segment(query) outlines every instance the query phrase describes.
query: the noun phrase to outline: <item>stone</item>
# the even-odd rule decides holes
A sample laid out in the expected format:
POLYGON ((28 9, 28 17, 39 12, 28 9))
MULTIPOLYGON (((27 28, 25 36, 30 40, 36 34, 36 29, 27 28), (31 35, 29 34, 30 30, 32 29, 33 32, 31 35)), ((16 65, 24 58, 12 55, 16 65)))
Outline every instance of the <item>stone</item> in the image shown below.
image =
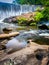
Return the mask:
POLYGON ((0 39, 8 38, 13 37, 19 35, 19 32, 12 32, 8 34, 0 34, 0 39))
POLYGON ((38 26, 39 29, 44 30, 46 29, 49 30, 49 28, 44 24, 40 26, 38 26))
POLYGON ((49 65, 49 49, 46 49, 49 48, 49 46, 48 45, 40 45, 33 42, 30 42, 30 46, 29 47, 26 47, 18 51, 14 52, 14 53, 8 55, 8 54, 5 57, 0 60, 0 63, 3 62, 4 60, 10 59, 12 63, 13 62, 14 64, 16 64, 16 65, 49 65), (36 56, 38 55, 39 57, 36 56), (41 57, 39 58, 39 57, 41 57), (41 58, 41 59, 40 59, 41 58))
POLYGON ((12 30, 12 28, 4 28, 3 31, 5 33, 10 33, 12 30))

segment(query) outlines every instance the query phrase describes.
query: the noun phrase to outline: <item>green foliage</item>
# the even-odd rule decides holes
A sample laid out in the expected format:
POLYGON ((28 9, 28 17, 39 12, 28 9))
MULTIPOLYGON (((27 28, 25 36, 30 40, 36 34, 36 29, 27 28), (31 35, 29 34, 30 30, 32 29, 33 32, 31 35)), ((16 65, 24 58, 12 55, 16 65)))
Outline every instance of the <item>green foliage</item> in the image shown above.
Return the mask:
POLYGON ((35 0, 35 4, 47 5, 49 5, 49 0, 35 0))
POLYGON ((35 0, 35 4, 38 5, 39 4, 40 5, 41 4, 41 0, 35 0))
POLYGON ((16 2, 20 4, 38 4, 41 5, 39 4, 44 5, 49 5, 49 0, 17 0, 13 1, 16 3, 16 2))
POLYGON ((44 5, 49 5, 49 0, 41 0, 41 4, 44 5))
POLYGON ((34 17, 35 21, 38 22, 43 18, 43 14, 40 12, 36 12, 36 15, 34 17))
MULTIPOLYGON (((34 4, 35 2, 35 0, 19 0, 19 2, 17 3, 22 4, 34 4)), ((17 1, 18 0, 16 0, 16 1, 17 1)))
MULTIPOLYGON (((31 5, 36 4, 38 5, 39 4, 44 6, 44 8, 41 12, 40 8, 37 8, 38 13, 37 11, 36 14, 34 17, 35 21, 38 22, 42 20, 40 19, 45 20, 49 20, 49 5, 48 7, 49 3, 49 0, 18 0, 20 1, 17 0, 15 1, 17 2, 18 1, 19 4, 33 4, 31 5)), ((28 23, 27 19, 26 19, 22 17, 21 19, 20 17, 19 23, 25 23, 25 25, 27 20, 27 24, 28 23)), ((29 24, 31 23, 28 24, 32 25, 34 23, 29 24)))
POLYGON ((42 11, 42 13, 45 19, 49 20, 49 6, 45 7, 42 11))

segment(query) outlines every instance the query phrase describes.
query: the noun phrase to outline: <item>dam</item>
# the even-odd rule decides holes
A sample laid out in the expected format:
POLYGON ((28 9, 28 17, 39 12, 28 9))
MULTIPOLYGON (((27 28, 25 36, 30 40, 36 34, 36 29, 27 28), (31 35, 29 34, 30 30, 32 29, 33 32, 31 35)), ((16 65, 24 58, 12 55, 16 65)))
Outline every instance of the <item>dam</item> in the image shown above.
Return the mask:
POLYGON ((27 13, 36 11, 37 6, 38 7, 42 7, 39 5, 25 5, 15 4, 11 3, 13 4, 9 3, 6 3, 0 2, 0 20, 13 16, 17 16, 23 14, 23 13, 27 13))

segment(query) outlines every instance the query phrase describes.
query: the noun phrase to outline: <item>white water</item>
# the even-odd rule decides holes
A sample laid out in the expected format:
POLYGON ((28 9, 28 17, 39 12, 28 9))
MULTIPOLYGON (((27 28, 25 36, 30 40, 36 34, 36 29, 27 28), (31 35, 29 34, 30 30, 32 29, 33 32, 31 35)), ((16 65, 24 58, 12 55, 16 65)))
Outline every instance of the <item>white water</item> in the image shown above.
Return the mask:
POLYGON ((16 16, 20 15, 24 13, 27 13, 36 11, 37 7, 42 7, 39 5, 22 5, 14 4, 4 3, 0 3, 0 20, 11 17, 12 16, 16 16))
POLYGON ((16 16, 20 15, 24 13, 28 13, 31 12, 36 11, 37 6, 38 7, 42 7, 39 5, 35 6, 37 5, 20 5, 16 4, 18 5, 13 4, 1 3, 0 4, 0 33, 4 32, 1 30, 6 27, 16 27, 12 24, 8 24, 3 22, 4 19, 7 18, 14 16, 16 16))

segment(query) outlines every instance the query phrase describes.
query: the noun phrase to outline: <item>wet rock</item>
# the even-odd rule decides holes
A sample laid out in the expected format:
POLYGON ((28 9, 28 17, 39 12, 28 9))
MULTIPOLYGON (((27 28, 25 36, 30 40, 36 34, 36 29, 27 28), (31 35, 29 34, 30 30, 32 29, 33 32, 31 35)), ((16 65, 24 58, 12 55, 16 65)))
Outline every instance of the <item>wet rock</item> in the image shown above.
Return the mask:
POLYGON ((4 19, 4 22, 11 23, 17 23, 17 21, 16 16, 12 17, 11 17, 4 19))
POLYGON ((12 30, 12 28, 4 28, 3 31, 5 33, 10 33, 12 30))
POLYGON ((44 24, 38 27, 38 28, 42 30, 46 30, 45 29, 49 30, 49 28, 44 24))

